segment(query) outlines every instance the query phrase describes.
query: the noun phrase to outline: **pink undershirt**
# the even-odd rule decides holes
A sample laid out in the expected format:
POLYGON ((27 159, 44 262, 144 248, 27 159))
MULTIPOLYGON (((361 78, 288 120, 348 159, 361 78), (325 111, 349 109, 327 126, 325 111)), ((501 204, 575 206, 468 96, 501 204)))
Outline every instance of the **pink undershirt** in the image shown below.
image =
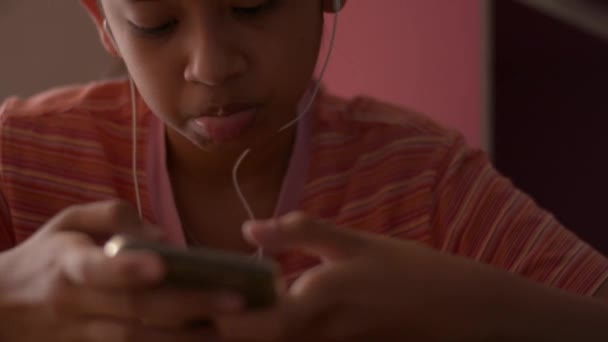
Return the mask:
MULTIPOLYGON (((151 197, 150 202, 159 226, 165 228, 170 243, 177 246, 186 246, 186 241, 180 219, 177 211, 167 167, 165 126, 155 115, 151 115, 150 126, 150 143, 147 151, 148 155, 146 169, 151 197)), ((278 201, 275 210, 275 216, 280 216, 297 209, 304 187, 308 170, 310 141, 311 120, 310 115, 305 115, 298 124, 295 141, 286 173, 284 177, 278 201)), ((254 154, 249 158, 255 158, 254 154)))

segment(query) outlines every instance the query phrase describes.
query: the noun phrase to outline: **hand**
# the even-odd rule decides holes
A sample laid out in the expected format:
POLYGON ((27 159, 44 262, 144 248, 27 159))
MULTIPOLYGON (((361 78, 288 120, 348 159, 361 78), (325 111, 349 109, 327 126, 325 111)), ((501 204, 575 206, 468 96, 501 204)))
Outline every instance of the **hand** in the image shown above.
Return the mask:
POLYGON ((476 288, 467 282, 467 275, 492 272, 489 268, 463 259, 444 256, 430 249, 409 242, 337 228, 299 214, 291 214, 278 220, 250 223, 244 227, 246 237, 252 242, 270 250, 295 249, 323 259, 321 264, 305 273, 298 279, 276 307, 267 311, 223 316, 217 320, 220 333, 226 340, 254 341, 391 341, 424 340, 439 341, 463 335, 463 340, 473 340, 486 334, 485 326, 470 323, 481 323, 484 312, 467 299, 476 288))
POLYGON ((100 247, 95 244, 93 238, 118 233, 129 233, 156 240, 163 239, 158 229, 143 223, 133 209, 122 203, 113 201, 74 207, 66 210, 54 217, 29 240, 10 251, 0 254, 0 341, 61 341, 106 342, 139 341, 156 342, 203 341, 212 334, 209 328, 192 326, 187 324, 207 319, 213 314, 233 312, 241 307, 240 300, 229 294, 198 293, 163 289, 158 286, 164 275, 164 265, 157 256, 145 253, 125 253, 113 258, 106 257, 100 247))

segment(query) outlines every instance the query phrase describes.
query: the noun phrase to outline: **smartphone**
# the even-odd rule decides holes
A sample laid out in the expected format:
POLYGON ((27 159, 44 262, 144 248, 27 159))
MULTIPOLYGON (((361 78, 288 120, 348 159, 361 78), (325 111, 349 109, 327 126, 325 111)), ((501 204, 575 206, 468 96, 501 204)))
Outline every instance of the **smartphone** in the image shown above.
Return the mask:
POLYGON ((155 253, 160 256, 167 266, 167 273, 163 282, 163 286, 214 291, 227 291, 242 295, 248 309, 260 309, 272 306, 277 299, 276 288, 277 267, 272 261, 255 259, 253 257, 206 248, 188 249, 181 249, 124 235, 117 235, 108 240, 104 247, 104 251, 107 256, 112 257, 127 251, 147 251, 155 253))

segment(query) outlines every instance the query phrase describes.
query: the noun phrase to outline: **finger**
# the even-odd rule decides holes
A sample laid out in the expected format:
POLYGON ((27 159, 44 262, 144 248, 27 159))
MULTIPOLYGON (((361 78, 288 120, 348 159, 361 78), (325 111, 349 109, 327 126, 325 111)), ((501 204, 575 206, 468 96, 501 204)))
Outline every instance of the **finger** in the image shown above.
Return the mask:
POLYGON ((89 320, 81 325, 79 333, 81 339, 76 339, 94 342, 106 342, 110 341, 115 342, 139 341, 154 342, 190 342, 213 341, 218 341, 217 336, 214 332, 208 329, 184 329, 180 330, 176 329, 164 329, 156 327, 147 326, 135 323, 104 320, 89 320))
POLYGON ((326 305, 311 296, 302 296, 300 297, 288 297, 284 299, 273 309, 261 311, 251 311, 236 315, 227 315, 216 319, 216 327, 222 339, 239 341, 243 340, 252 341, 315 341, 320 340, 319 333, 324 330, 323 326, 325 317, 324 313, 326 305))
POLYGON ((111 258, 105 255, 100 247, 83 243, 66 249, 61 255, 61 261, 62 269, 67 279, 72 283, 77 285, 99 289, 128 289, 141 288, 160 283, 167 272, 161 258, 151 253, 143 252, 127 252, 111 258))
POLYGON ((329 317, 341 307, 336 294, 343 290, 348 283, 348 277, 344 278, 344 273, 337 270, 329 264, 324 264, 313 268, 305 272, 290 288, 288 294, 281 299, 277 305, 269 310, 257 311, 246 311, 240 314, 222 316, 217 321, 217 328, 223 338, 235 340, 246 340, 248 336, 254 336, 254 341, 322 341, 334 320, 329 317))
POLYGON ((243 228, 245 236, 248 240, 266 249, 274 250, 297 249, 307 253, 331 260, 348 258, 362 250, 369 242, 369 238, 360 233, 334 227, 329 224, 313 219, 302 213, 291 213, 277 220, 246 222, 243 228))
POLYGON ((59 231, 73 231, 85 233, 92 236, 108 236, 115 234, 124 233, 144 238, 158 241, 164 239, 165 235, 161 229, 146 223, 140 219, 139 215, 133 207, 124 201, 113 200, 71 207, 58 214, 45 225, 44 232, 59 231))
POLYGON ((236 295, 227 293, 198 292, 182 290, 163 289, 142 291, 135 293, 131 291, 96 291, 90 289, 80 292, 77 298, 79 308, 77 314, 82 315, 111 317, 125 319, 142 319, 157 326, 186 326, 207 320, 219 314, 234 314, 242 311, 245 306, 243 300, 236 295))

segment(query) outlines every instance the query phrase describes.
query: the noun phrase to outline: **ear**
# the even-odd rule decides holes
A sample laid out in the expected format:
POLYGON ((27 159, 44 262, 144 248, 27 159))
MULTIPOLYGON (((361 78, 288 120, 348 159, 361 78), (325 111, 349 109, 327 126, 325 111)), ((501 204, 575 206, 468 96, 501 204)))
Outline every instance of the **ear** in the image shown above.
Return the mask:
POLYGON ((104 17, 101 10, 98 5, 98 0, 80 0, 82 4, 87 10, 91 17, 94 21, 97 27, 99 35, 106 50, 112 55, 116 57, 120 57, 120 54, 117 52, 111 36, 107 33, 103 26, 104 17))
POLYGON ((323 2, 323 7, 325 12, 328 13, 335 13, 339 12, 342 8, 344 8, 348 0, 339 0, 340 4, 339 8, 336 8, 336 0, 322 0, 323 2))

